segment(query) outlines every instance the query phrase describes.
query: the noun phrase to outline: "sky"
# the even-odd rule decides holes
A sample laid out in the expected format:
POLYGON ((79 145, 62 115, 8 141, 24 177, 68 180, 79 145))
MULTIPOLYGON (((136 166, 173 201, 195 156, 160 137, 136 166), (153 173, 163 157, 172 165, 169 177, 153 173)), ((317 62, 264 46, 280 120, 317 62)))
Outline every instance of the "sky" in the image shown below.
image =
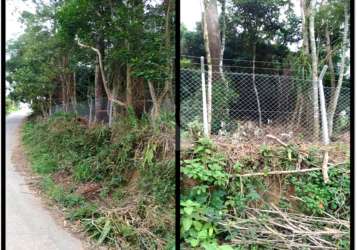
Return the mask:
POLYGON ((22 24, 18 20, 20 16, 22 11, 26 10, 30 12, 34 12, 35 10, 35 5, 31 2, 33 1, 26 0, 28 1, 18 0, 6 0, 6 41, 8 41, 17 37, 24 31, 24 28, 22 24))
POLYGON ((200 4, 202 0, 180 0, 180 15, 181 23, 183 23, 188 29, 188 30, 192 31, 196 28, 195 27, 196 22, 200 21, 201 17, 201 4, 200 4))
MULTIPOLYGON (((5 21, 6 26, 5 30, 6 32, 5 36, 6 38, 6 42, 10 42, 9 41, 17 38, 24 31, 24 27, 19 20, 22 11, 27 10, 25 11, 34 12, 35 10, 35 5, 31 2, 33 1, 25 0, 6 0, 6 23, 5 21)), ((9 93, 9 84, 6 80, 6 95, 10 94, 9 93)), ((6 53, 6 59, 8 59, 8 55, 6 53)))

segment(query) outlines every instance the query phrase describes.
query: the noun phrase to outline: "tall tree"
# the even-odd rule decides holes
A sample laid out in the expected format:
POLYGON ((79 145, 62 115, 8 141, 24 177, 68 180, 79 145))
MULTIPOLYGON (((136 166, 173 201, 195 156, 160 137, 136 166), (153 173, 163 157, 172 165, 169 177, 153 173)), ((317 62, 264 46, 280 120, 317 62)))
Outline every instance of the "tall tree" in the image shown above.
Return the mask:
POLYGON ((342 86, 344 74, 345 74, 346 66, 345 68, 346 60, 347 55, 346 57, 347 50, 349 43, 348 37, 349 25, 349 5, 348 1, 346 1, 342 4, 344 4, 344 30, 342 35, 343 37, 341 53, 341 57, 340 68, 337 86, 334 91, 333 97, 330 100, 329 106, 328 109, 328 121, 329 135, 331 136, 333 132, 334 118, 342 86))
POLYGON ((206 26, 207 30, 208 42, 210 54, 210 63, 208 60, 208 64, 211 64, 213 68, 213 81, 219 80, 221 50, 221 45, 219 17, 218 13, 217 2, 216 0, 204 0, 205 18, 206 26))
POLYGON ((219 64, 220 68, 220 74, 223 81, 227 84, 225 78, 223 70, 223 63, 225 47, 226 39, 226 0, 221 0, 221 43, 220 56, 220 60, 219 64))
POLYGON ((307 6, 307 1, 305 0, 300 0, 300 4, 302 19, 302 36, 303 42, 304 52, 307 57, 309 56, 309 41, 308 34, 307 21, 309 17, 309 14, 307 6))
POLYGON ((310 45, 311 49, 312 71, 312 87, 313 121, 313 135, 315 138, 319 138, 320 134, 319 110, 319 106, 318 85, 318 57, 316 49, 315 25, 316 2, 316 0, 311 0, 310 3, 310 7, 309 12, 310 14, 309 23, 310 45))

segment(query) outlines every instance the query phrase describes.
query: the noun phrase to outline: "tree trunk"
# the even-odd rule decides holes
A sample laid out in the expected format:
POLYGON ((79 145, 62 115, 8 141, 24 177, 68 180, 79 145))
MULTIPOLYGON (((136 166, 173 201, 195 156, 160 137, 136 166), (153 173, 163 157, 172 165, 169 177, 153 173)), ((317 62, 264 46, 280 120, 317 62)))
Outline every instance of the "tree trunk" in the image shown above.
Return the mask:
POLYGON ((49 116, 52 116, 52 94, 50 94, 49 97, 49 116))
POLYGON ((63 77, 61 77, 61 81, 62 99, 63 111, 66 112, 67 112, 67 107, 66 96, 66 92, 65 81, 63 77))
POLYGON ((158 96, 156 93, 154 87, 151 81, 148 81, 148 85, 153 105, 152 104, 151 115, 151 119, 153 123, 154 126, 156 121, 158 117, 159 118, 161 107, 162 104, 164 99, 168 93, 169 92, 170 84, 168 84, 168 81, 165 81, 165 85, 163 90, 162 90, 158 96))
POLYGON ((155 120, 159 117, 160 109, 160 100, 158 100, 158 99, 155 92, 154 87, 151 81, 148 81, 148 84, 151 97, 152 101, 152 108, 150 114, 153 125, 154 125, 155 120))
POLYGON ((131 74, 131 67, 128 62, 126 68, 126 97, 127 107, 133 107, 133 99, 132 90, 133 90, 131 74))
MULTIPOLYGON (((106 105, 107 103, 104 97, 104 89, 102 73, 100 67, 99 57, 96 57, 95 78, 95 116, 96 122, 102 122, 107 120, 108 118, 106 110, 106 105)), ((104 46, 103 41, 100 37, 96 45, 97 50, 98 49, 102 56, 104 56, 104 46)))
POLYGON ((345 70, 346 51, 348 46, 348 35, 349 17, 348 6, 347 2, 344 7, 344 16, 345 14, 344 26, 343 41, 341 59, 341 65, 338 80, 337 86, 334 92, 333 96, 330 100, 330 102, 328 110, 328 121, 329 135, 331 136, 333 132, 334 117, 336 110, 341 89, 345 70))
POLYGON ((333 61, 332 56, 332 50, 331 46, 330 35, 328 27, 328 25, 327 23, 325 29, 326 45, 326 49, 328 60, 328 64, 330 73, 330 77, 332 92, 335 87, 335 74, 333 61))
MULTIPOLYGON (((113 113, 113 101, 110 101, 109 106, 109 127, 113 126, 112 125, 113 113)), ((116 97, 115 98, 116 91, 115 93, 115 89, 113 86, 112 95, 115 99, 116 97)))
POLYGON ((76 90, 76 74, 77 73, 73 72, 73 101, 72 99, 73 103, 73 106, 76 113, 77 113, 77 105, 76 90))
POLYGON ((88 101, 89 107, 89 113, 88 122, 88 126, 90 126, 92 122, 93 118, 92 117, 93 110, 92 112, 93 104, 92 97, 89 97, 89 103, 88 101))
MULTIPOLYGON (((173 5, 172 0, 167 0, 167 8, 165 26, 165 46, 168 51, 170 51, 171 45, 171 36, 170 19, 172 15, 172 13, 173 5)), ((169 85, 168 95, 167 93, 166 98, 167 104, 168 102, 170 106, 174 106, 174 99, 172 83, 173 79, 172 80, 173 72, 173 60, 170 56, 168 64, 168 78, 166 81, 165 85, 169 85)))
POLYGON ((256 84, 255 77, 255 69, 256 51, 256 44, 254 44, 253 47, 253 63, 252 74, 253 86, 256 98, 257 104, 258 113, 259 117, 259 127, 263 126, 262 125, 262 116, 260 102, 259 96, 256 84))
POLYGON ((306 23, 308 15, 308 9, 307 9, 305 0, 300 0, 300 4, 302 16, 302 25, 303 43, 304 51, 305 55, 309 56, 309 49, 308 34, 307 25, 306 23))
POLYGON ((208 40, 209 48, 211 56, 211 61, 213 73, 213 83, 220 78, 220 56, 221 52, 220 37, 220 32, 219 19, 217 7, 217 0, 204 0, 205 18, 206 23, 208 40))
POLYGON ((312 90, 313 112, 313 133, 314 139, 319 139, 320 135, 319 113, 319 109, 318 82, 318 59, 316 49, 315 33, 314 26, 314 22, 315 10, 316 0, 311 0, 310 5, 310 12, 311 14, 309 19, 309 23, 310 41, 311 47, 312 69, 312 90))
MULTIPOLYGON (((205 46, 206 54, 208 65, 208 85, 207 106, 207 113, 208 127, 209 135, 211 134, 211 130, 212 110, 212 81, 213 79, 212 74, 213 70, 211 56, 208 33, 206 13, 205 6, 202 15, 203 33, 205 46)), ((206 0, 204 0, 205 3, 206 0)))
MULTIPOLYGON (((82 44, 77 38, 77 41, 78 45, 85 48, 89 48, 97 53, 97 61, 99 64, 99 69, 101 73, 100 76, 102 76, 101 81, 102 79, 102 86, 103 86, 108 99, 109 99, 115 103, 123 107, 127 107, 127 105, 126 103, 119 100, 113 98, 108 87, 107 81, 105 75, 102 59, 102 55, 103 51, 102 52, 98 49, 94 47, 92 47, 88 45, 82 44)), ((98 75, 96 71, 96 76, 98 75)), ((97 82, 96 78, 95 81, 96 82, 97 82)))
POLYGON ((221 17, 222 15, 222 24, 221 35, 222 33, 221 40, 220 59, 220 72, 221 78, 227 87, 228 83, 226 81, 223 70, 223 60, 225 48, 226 38, 226 0, 222 0, 221 17))

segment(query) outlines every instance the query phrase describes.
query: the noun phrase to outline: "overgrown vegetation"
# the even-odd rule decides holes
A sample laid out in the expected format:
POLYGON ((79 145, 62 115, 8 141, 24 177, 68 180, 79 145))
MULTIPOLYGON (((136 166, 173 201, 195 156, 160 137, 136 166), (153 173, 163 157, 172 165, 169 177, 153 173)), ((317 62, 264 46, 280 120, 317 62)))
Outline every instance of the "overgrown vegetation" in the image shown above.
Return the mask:
POLYGON ((329 170, 330 183, 324 184, 321 171, 315 171, 290 174, 280 174, 270 175, 270 171, 302 170, 321 165, 322 161, 316 148, 304 154, 297 146, 291 145, 272 148, 264 145, 255 157, 251 156, 244 157, 234 162, 219 151, 212 141, 206 138, 200 138, 195 142, 195 147, 184 154, 181 163, 181 170, 182 192, 180 205, 181 221, 181 236, 183 249, 312 249, 312 247, 330 247, 334 249, 349 249, 350 185, 349 163, 344 163, 336 165, 329 170), (264 173, 260 176, 249 176, 254 173, 264 173))
POLYGON ((5 102, 6 108, 5 107, 6 111, 6 114, 10 114, 10 113, 18 110, 19 109, 19 105, 18 102, 16 102, 7 97, 6 98, 6 104, 5 102))
POLYGON ((34 171, 42 176, 41 187, 49 197, 65 208, 67 218, 72 221, 79 221, 83 228, 93 240, 100 244, 106 244, 114 248, 135 249, 171 249, 174 244, 174 177, 175 172, 174 163, 174 125, 170 122, 171 118, 163 118, 154 129, 147 118, 137 119, 134 114, 115 122, 111 129, 102 125, 94 125, 89 127, 73 114, 65 113, 58 113, 47 120, 40 118, 33 118, 25 124, 22 131, 23 141, 34 171))

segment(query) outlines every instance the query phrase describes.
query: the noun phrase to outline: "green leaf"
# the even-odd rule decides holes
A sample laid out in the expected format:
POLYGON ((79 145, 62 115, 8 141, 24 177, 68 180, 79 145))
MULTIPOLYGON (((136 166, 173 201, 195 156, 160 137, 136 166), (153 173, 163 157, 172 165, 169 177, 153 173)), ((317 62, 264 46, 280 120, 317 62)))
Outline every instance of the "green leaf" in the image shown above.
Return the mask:
POLYGON ((202 223, 201 223, 198 221, 194 221, 193 223, 195 230, 200 231, 202 228, 202 223))
POLYGON ((186 207, 185 206, 184 211, 187 215, 191 215, 193 211, 193 208, 191 207, 186 207))
POLYGON ((184 218, 183 221, 183 227, 184 231, 188 231, 190 228, 193 222, 191 218, 184 218))
POLYGON ((98 241, 98 244, 102 244, 105 239, 110 231, 111 229, 111 221, 108 219, 107 219, 102 232, 100 237, 98 241))
POLYGON ((217 244, 215 243, 204 243, 203 242, 202 247, 204 247, 205 250, 217 250, 218 248, 217 244))
POLYGON ((221 245, 223 246, 219 246, 218 250, 234 250, 231 246, 227 245, 221 245))
POLYGON ((207 230, 203 230, 198 233, 198 238, 201 239, 206 239, 208 235, 207 230))
POLYGON ((291 162, 292 158, 292 150, 290 149, 287 150, 288 154, 288 158, 291 162))
POLYGON ((213 227, 210 227, 208 231, 209 236, 211 237, 213 235, 213 231, 214 231, 213 227))
POLYGON ((199 240, 197 239, 191 239, 190 241, 190 245, 193 247, 195 247, 199 245, 199 240))

